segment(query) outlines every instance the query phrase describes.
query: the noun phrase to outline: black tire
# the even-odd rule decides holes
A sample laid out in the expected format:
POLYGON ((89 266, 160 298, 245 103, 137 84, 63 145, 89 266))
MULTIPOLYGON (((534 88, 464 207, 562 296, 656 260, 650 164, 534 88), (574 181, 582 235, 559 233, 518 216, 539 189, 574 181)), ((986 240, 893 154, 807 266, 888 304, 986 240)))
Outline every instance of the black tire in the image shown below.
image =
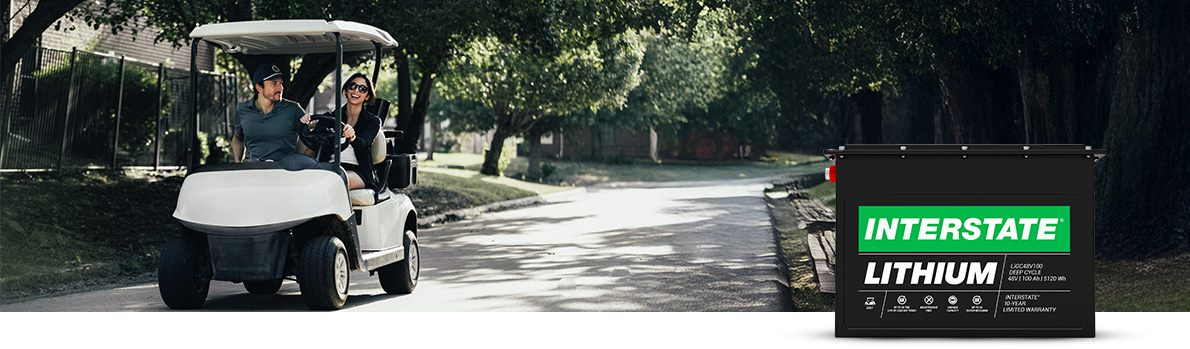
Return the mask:
POLYGON ((208 294, 210 279, 202 274, 202 263, 206 260, 203 255, 202 246, 195 238, 180 237, 169 240, 163 247, 158 267, 158 275, 159 291, 163 301, 170 309, 197 309, 203 305, 208 294))
POLYGON ((347 253, 343 243, 338 238, 330 236, 320 236, 309 239, 304 245, 299 258, 297 274, 298 281, 302 295, 308 307, 315 310, 335 310, 341 308, 346 302, 350 270, 347 253))
POLYGON ((275 294, 280 288, 284 279, 273 279, 275 280, 252 281, 246 281, 243 283, 245 288, 249 293, 256 294, 275 294))
POLYGON ((409 238, 407 233, 403 240, 405 251, 405 258, 398 262, 382 267, 378 269, 380 284, 385 292, 391 294, 411 294, 417 285, 420 274, 420 253, 417 241, 409 238))

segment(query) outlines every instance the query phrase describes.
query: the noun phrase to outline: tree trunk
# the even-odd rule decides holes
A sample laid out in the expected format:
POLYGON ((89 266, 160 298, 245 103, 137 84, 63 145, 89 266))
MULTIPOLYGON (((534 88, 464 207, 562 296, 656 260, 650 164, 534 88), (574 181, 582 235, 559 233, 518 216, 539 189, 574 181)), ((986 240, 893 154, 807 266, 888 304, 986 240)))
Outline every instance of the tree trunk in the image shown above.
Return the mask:
POLYGON ((905 73, 901 79, 895 93, 885 94, 883 106, 882 134, 882 142, 892 144, 925 144, 934 143, 935 132, 943 128, 937 128, 935 123, 941 109, 941 102, 937 76, 932 74, 928 75, 905 73))
POLYGON ((838 99, 833 102, 833 107, 824 113, 831 115, 835 121, 835 130, 837 139, 839 144, 851 144, 859 142, 857 122, 857 118, 854 112, 853 103, 848 98, 838 99))
POLYGON ((1017 58, 1017 69, 1020 88, 1020 96, 1022 104, 1022 113, 1025 138, 1025 143, 1049 143, 1048 132, 1046 132, 1045 121, 1050 116, 1049 103, 1049 96, 1050 78, 1048 72, 1037 61, 1040 57, 1034 58, 1031 50, 1027 50, 1017 58))
MULTIPOLYGON (((422 134, 433 92, 433 88, 436 77, 435 71, 428 68, 423 67, 421 73, 421 78, 416 95, 416 99, 413 104, 410 117, 407 122, 410 122, 410 129, 405 132, 413 139, 420 139, 422 134)), ((411 149, 412 152, 417 149, 411 149)))
POLYGON ((410 70, 408 57, 404 49, 397 49, 395 53, 395 58, 397 66, 397 114, 395 119, 397 124, 397 129, 401 130, 405 132, 405 136, 396 147, 398 151, 409 153, 416 151, 416 143, 419 138, 412 135, 413 127, 411 123, 411 97, 412 95, 410 70))
MULTIPOLYGON (((5 42, 0 50, 0 71, 0 81, 7 81, 15 70, 16 64, 24 55, 42 33, 68 12, 78 6, 84 0, 42 0, 24 21, 19 29, 5 42)), ((5 26, 9 24, 6 17, 5 26)))
MULTIPOLYGON (((300 105, 307 105, 327 76, 335 72, 335 58, 333 53, 325 54, 307 54, 302 57, 302 63, 298 70, 291 75, 292 79, 285 85, 284 98, 297 102, 300 105)), ((351 57, 358 54, 344 53, 344 62, 348 62, 351 57)), ((277 62, 279 66, 283 64, 288 65, 288 58, 277 62)), ((337 93, 340 86, 334 86, 333 90, 337 93)), ((284 67, 283 71, 291 70, 291 67, 284 67)), ((306 113, 315 113, 311 110, 306 113)), ((339 107, 335 105, 332 110, 339 107)))
POLYGON ((527 180, 536 181, 542 181, 541 160, 541 138, 546 131, 545 131, 538 127, 535 127, 530 129, 527 134, 529 145, 529 159, 526 177, 527 180))
POLYGON ((484 161, 481 168, 480 173, 485 175, 494 176, 502 176, 499 166, 500 157, 503 150, 504 141, 510 135, 505 125, 498 125, 495 128, 489 149, 485 154, 484 161))
POLYGON ((591 144, 590 142, 591 150, 591 159, 595 161, 602 160, 602 135, 599 127, 592 126, 588 128, 591 133, 591 144))
POLYGON ((882 93, 865 89, 850 97, 854 104, 858 113, 859 126, 861 134, 860 143, 873 144, 882 144, 883 97, 882 93))
POLYGON ((945 141, 956 143, 1020 143, 1024 141, 1022 128, 1016 126, 1020 100, 1018 77, 1003 69, 995 70, 977 62, 972 62, 949 49, 938 49, 935 56, 945 112, 943 116, 950 119, 943 122, 953 126, 953 138, 945 141))
POLYGON ((409 153, 416 152, 423 132, 426 118, 436 76, 437 67, 430 64, 421 67, 421 75, 415 101, 413 98, 414 92, 411 85, 413 78, 411 74, 409 58, 403 50, 398 50, 396 54, 398 76, 397 127, 405 132, 405 138, 396 146, 398 150, 409 153))
POLYGON ((425 159, 427 161, 432 161, 436 147, 435 137, 438 131, 438 123, 431 123, 429 133, 425 143, 426 147, 426 151, 427 155, 425 159))
POLYGON ((1185 35, 1190 29, 1185 14, 1190 12, 1190 2, 1178 0, 1137 1, 1136 27, 1121 26, 1120 41, 1113 50, 1119 54, 1114 65, 1117 72, 1112 89, 1108 126, 1105 136, 1106 155, 1096 167, 1097 197, 1097 253, 1104 257, 1140 258, 1187 251, 1190 231, 1190 187, 1185 184, 1190 175, 1190 99, 1190 37, 1185 35))
POLYGON ((1016 61, 1025 131, 1026 142, 1042 144, 1081 144, 1101 145, 1101 138, 1104 127, 1103 120, 1110 96, 1104 88, 1104 63, 1109 44, 1102 42, 1063 56, 1042 55, 1033 50, 1022 52, 1016 61))
POLYGON ((650 147, 649 152, 650 160, 655 163, 660 162, 658 151, 658 136, 653 126, 649 126, 649 134, 650 138, 649 143, 650 147))

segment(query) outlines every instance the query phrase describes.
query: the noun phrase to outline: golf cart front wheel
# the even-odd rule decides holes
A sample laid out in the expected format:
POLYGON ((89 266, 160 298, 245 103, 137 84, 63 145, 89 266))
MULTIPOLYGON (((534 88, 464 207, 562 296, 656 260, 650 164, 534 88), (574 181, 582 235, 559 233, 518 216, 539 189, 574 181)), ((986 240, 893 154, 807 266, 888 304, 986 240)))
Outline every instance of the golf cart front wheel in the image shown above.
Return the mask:
POLYGON ((210 279, 202 275, 202 264, 204 260, 200 242, 191 237, 177 237, 168 241, 163 247, 158 266, 158 277, 159 291, 163 301, 170 309, 196 309, 203 305, 208 294, 210 279))
POLYGON ((418 282, 420 271, 420 253, 418 244, 416 239, 410 239, 410 232, 407 232, 403 240, 405 251, 405 258, 398 262, 383 267, 378 270, 380 282, 383 289, 386 293, 393 294, 411 294, 418 282))
POLYGON ((350 270, 345 246, 338 238, 331 236, 318 236, 307 241, 303 247, 300 255, 299 267, 297 271, 298 281, 302 295, 308 307, 315 310, 335 310, 341 308, 345 303, 347 296, 350 270))

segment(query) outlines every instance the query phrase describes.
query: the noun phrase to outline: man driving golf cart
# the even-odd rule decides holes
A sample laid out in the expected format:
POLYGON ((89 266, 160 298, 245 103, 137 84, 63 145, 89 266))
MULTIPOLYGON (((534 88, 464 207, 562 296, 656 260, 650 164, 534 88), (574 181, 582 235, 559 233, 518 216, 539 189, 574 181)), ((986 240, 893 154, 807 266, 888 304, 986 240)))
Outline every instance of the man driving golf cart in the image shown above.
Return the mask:
POLYGON ((307 115, 301 106, 292 101, 281 99, 284 90, 283 75, 275 63, 266 62, 259 65, 252 77, 255 97, 236 106, 234 134, 231 143, 233 162, 250 161, 278 161, 295 152, 297 139, 300 128, 306 126, 301 119, 307 115))

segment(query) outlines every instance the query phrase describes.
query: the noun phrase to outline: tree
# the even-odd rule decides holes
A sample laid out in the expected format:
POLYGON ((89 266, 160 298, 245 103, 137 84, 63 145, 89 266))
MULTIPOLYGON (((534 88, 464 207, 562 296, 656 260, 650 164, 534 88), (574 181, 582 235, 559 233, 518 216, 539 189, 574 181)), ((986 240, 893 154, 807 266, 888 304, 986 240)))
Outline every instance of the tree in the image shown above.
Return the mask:
MULTIPOLYGON (((92 7, 88 23, 113 25, 136 28, 137 19, 144 19, 143 25, 155 25, 164 31, 154 40, 180 44, 197 24, 250 20, 295 18, 357 21, 375 26, 388 32, 400 43, 388 64, 398 71, 396 100, 397 124, 408 133, 396 148, 405 152, 416 151, 435 84, 445 63, 477 38, 493 36, 536 52, 549 52, 557 49, 556 27, 560 14, 590 24, 597 10, 622 10, 630 5, 615 2, 619 7, 610 7, 602 2, 568 1, 528 2, 513 0, 482 2, 459 0, 384 1, 378 0, 344 1, 319 0, 271 1, 241 0, 200 0, 183 2, 174 0, 103 0, 92 7)), ((329 72, 334 71, 332 54, 311 54, 301 57, 301 67, 295 71, 285 98, 308 101, 329 72)), ((252 71, 258 63, 253 57, 235 55, 247 71, 252 71)), ((600 25, 598 32, 633 23, 623 20, 600 25)), ((347 65, 359 64, 366 56, 349 54, 344 58, 347 65)), ((292 70, 285 59, 279 67, 287 74, 292 70)), ((653 1, 647 1, 645 8, 657 7, 653 1)))
MULTIPOLYGON (((761 1, 729 2, 730 6, 749 12, 750 24, 765 69, 774 80, 819 86, 840 71, 829 67, 853 69, 857 78, 874 71, 863 60, 820 62, 813 52, 837 52, 834 40, 838 28, 850 28, 861 52, 875 52, 883 64, 892 66, 893 78, 884 80, 893 90, 921 84, 922 71, 935 78, 943 109, 934 120, 935 142, 976 143, 1081 143, 1108 148, 1108 155, 1096 165, 1097 223, 1097 251, 1101 256, 1135 258, 1185 251, 1190 244, 1184 212, 1190 207, 1190 190, 1183 184, 1190 154, 1186 113, 1190 103, 1187 70, 1190 42, 1182 33, 1189 29, 1185 17, 1190 8, 1184 1, 1128 0, 934 1, 845 0, 800 2, 788 7, 761 1), (776 26, 793 24, 789 30, 770 30, 776 26), (858 21, 839 20, 854 16, 858 21)), ((769 84, 780 98, 782 111, 814 107, 814 98, 790 98, 814 95, 769 84)), ((848 128, 844 122, 834 127, 848 128)))
MULTIPOLYGON (((0 81, 8 81, 15 68, 16 64, 42 33, 81 3, 84 0, 57 0, 53 1, 39 1, 36 8, 24 20, 21 27, 0 47, 0 62, 3 70, 0 74, 0 81)), ((5 31, 8 27, 8 19, 6 18, 5 31)))
MULTIPOLYGON (((378 15, 383 12, 363 10, 367 2, 340 2, 313 0, 290 2, 261 2, 249 0, 200 0, 183 2, 170 0, 104 0, 86 3, 73 12, 73 17, 82 17, 87 24, 98 28, 102 25, 110 25, 114 33, 128 30, 135 36, 140 28, 153 26, 162 31, 153 39, 155 43, 168 42, 177 47, 190 42, 189 33, 201 24, 241 21, 277 19, 321 19, 332 20, 360 13, 369 13, 378 15)), ((308 54, 294 57, 276 56, 253 56, 240 53, 231 53, 232 57, 238 61, 248 75, 260 64, 271 61, 276 64, 289 79, 284 98, 297 101, 307 101, 314 95, 326 76, 335 70, 333 54, 308 54), (297 68, 290 65, 293 58, 301 63, 297 68)), ((344 63, 352 66, 362 63, 366 57, 366 52, 345 53, 344 63)), ((365 19, 378 19, 382 17, 371 17, 365 19)))
POLYGON ((599 122, 637 129, 658 126, 665 128, 673 128, 687 120, 683 114, 688 110, 705 110, 709 103, 723 96, 725 90, 738 75, 729 76, 732 54, 736 48, 733 28, 724 26, 726 18, 718 11, 719 15, 711 18, 721 21, 709 21, 706 16, 688 36, 668 29, 644 31, 642 36, 646 49, 641 66, 642 75, 641 84, 629 93, 627 105, 623 110, 613 111, 614 115, 599 122))
POLYGON ((1190 244, 1190 189, 1186 184, 1190 167, 1190 87, 1190 37, 1184 35, 1190 28, 1185 16, 1190 10, 1190 4, 1184 1, 1138 0, 1123 2, 1110 11, 1118 25, 1114 28, 1115 44, 1108 48, 1113 54, 1110 61, 1114 77, 1110 80, 1109 119, 1103 143, 1108 152, 1096 167, 1096 253, 1108 257, 1138 258, 1185 252, 1190 244))
POLYGON ((1076 123, 1087 115, 1095 115, 1097 97, 1086 98, 1081 86, 1101 84, 1100 67, 1104 57, 1101 50, 1106 18, 1102 1, 1066 0, 1062 1, 925 1, 909 3, 889 3, 884 9, 890 13, 887 31, 900 33, 896 41, 911 48, 933 66, 941 83, 949 135, 947 142, 991 142, 1008 143, 1031 142, 1066 143, 1081 141, 1093 142, 1099 138, 1085 125, 1096 125, 1092 122, 1076 123))
MULTIPOLYGON (((729 8, 704 10, 692 30, 678 31, 667 29, 645 32, 644 38, 647 50, 642 63, 642 83, 629 94, 626 108, 616 111, 608 111, 595 122, 604 125, 624 126, 635 129, 653 128, 660 133, 676 136, 682 134, 694 137, 705 137, 711 133, 721 132, 745 142, 768 144, 775 135, 780 115, 771 92, 754 77, 750 78, 757 61, 756 52, 741 35, 746 29, 739 24, 741 17, 729 8)), ((716 143, 724 138, 718 136, 710 138, 716 143)))
POLYGON ((493 37, 477 42, 451 67, 452 74, 444 78, 444 95, 450 98, 479 102, 491 111, 492 120, 477 120, 466 123, 494 125, 494 136, 480 173, 500 176, 498 161, 505 138, 527 132, 542 118, 563 115, 585 108, 595 109, 623 104, 628 92, 639 83, 639 68, 643 49, 636 34, 628 32, 612 38, 588 45, 574 44, 552 56, 537 54, 503 42, 493 37))

